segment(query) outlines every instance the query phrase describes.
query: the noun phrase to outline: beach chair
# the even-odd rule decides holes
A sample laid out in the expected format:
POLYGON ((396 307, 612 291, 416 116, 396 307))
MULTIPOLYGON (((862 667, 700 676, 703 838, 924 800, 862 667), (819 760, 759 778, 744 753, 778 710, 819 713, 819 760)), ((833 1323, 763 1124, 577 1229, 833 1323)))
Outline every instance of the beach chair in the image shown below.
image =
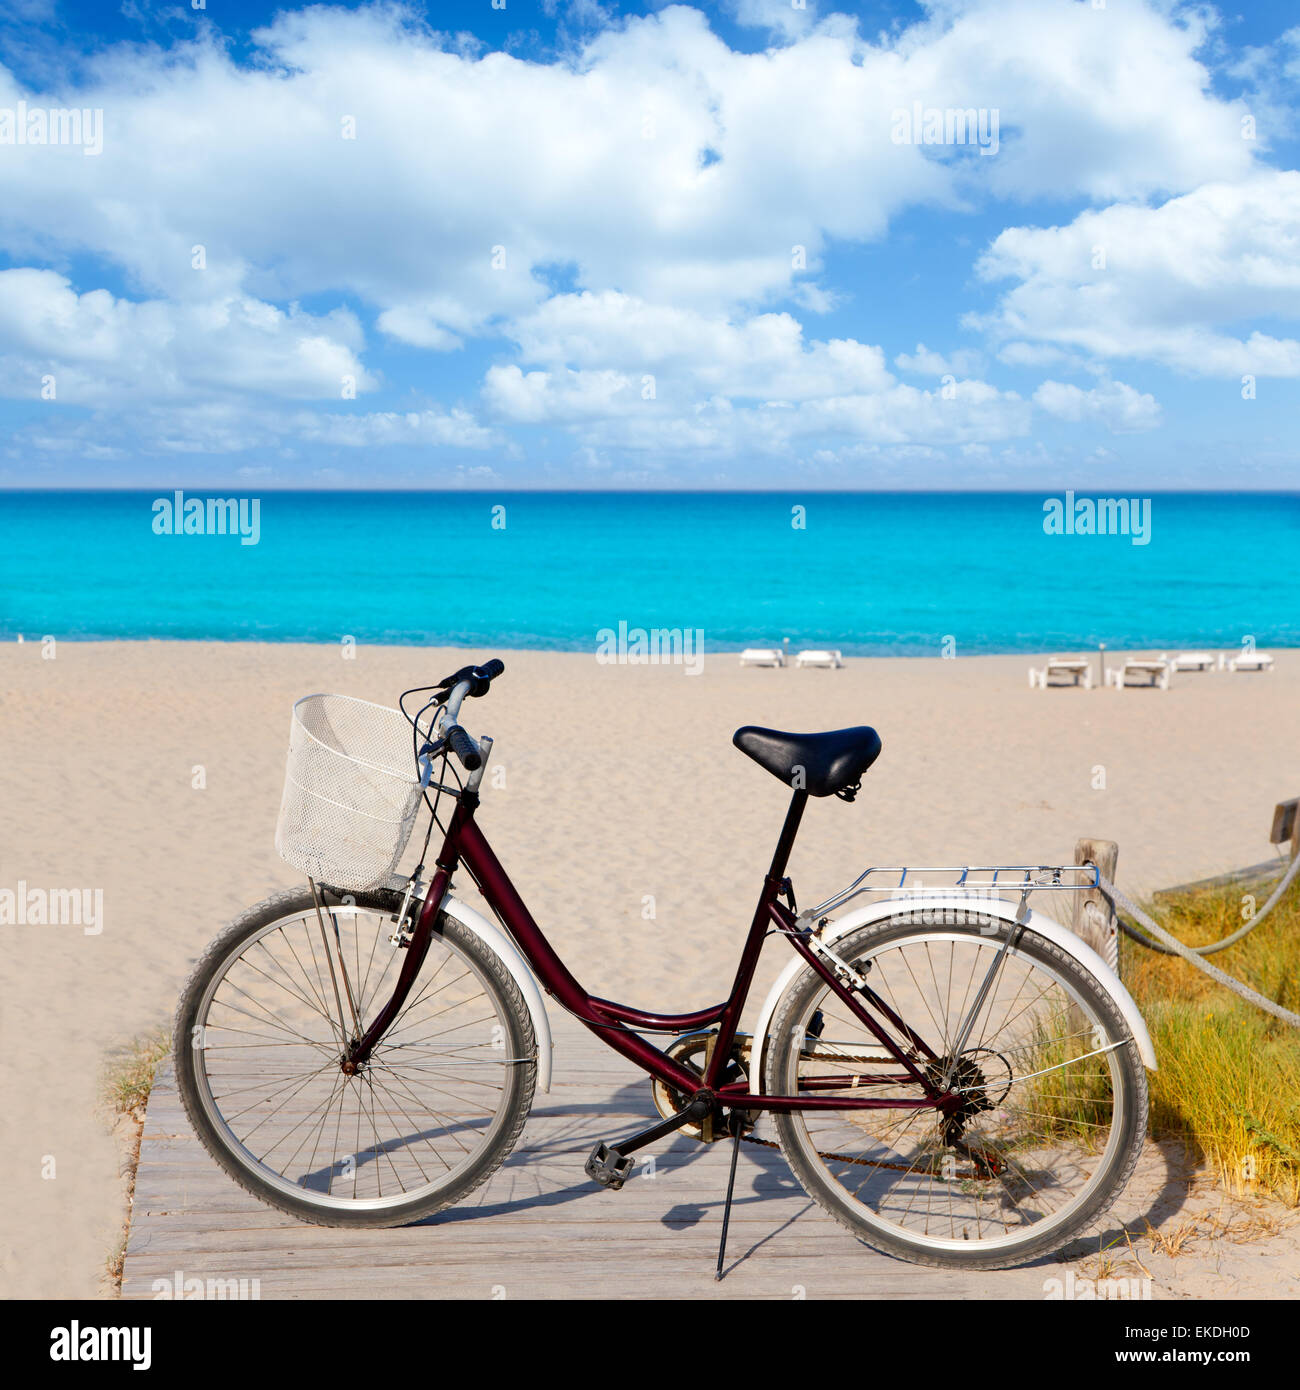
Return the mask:
POLYGON ((1274 659, 1272 655, 1260 652, 1242 652, 1227 662, 1230 671, 1271 671, 1274 666, 1274 659))
POLYGON ((1089 659, 1059 656, 1051 656, 1043 668, 1029 668, 1029 687, 1047 688, 1049 681, 1054 677, 1070 677, 1072 684, 1090 690, 1093 684, 1092 667, 1089 659))
POLYGON ((1176 672, 1181 671, 1200 671, 1213 670, 1216 663, 1216 658, 1213 653, 1203 652, 1182 652, 1171 658, 1166 658, 1162 652, 1162 659, 1168 659, 1172 670, 1176 672))
POLYGON ((837 650, 806 650, 799 652, 796 658, 796 668, 813 667, 819 667, 835 669, 844 667, 841 651, 837 650))
POLYGON ((1145 688, 1153 687, 1168 690, 1173 668, 1171 662, 1164 658, 1127 658, 1118 666, 1107 671, 1107 682, 1119 690, 1128 687, 1130 677, 1145 677, 1145 688))
POLYGON ((785 663, 783 651, 778 648, 759 649, 755 648, 751 648, 741 651, 739 664, 743 667, 748 665, 768 667, 784 667, 785 663))

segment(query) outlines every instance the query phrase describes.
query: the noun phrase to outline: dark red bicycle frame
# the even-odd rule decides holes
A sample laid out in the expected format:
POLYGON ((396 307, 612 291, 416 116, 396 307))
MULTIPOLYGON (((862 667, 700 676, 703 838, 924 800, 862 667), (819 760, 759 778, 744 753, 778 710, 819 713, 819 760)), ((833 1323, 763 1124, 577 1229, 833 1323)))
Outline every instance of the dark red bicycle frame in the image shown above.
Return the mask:
MULTIPOLYGON (((684 1014, 651 1013, 589 994, 569 971, 534 920, 474 818, 478 798, 462 795, 451 818, 393 996, 350 1052, 351 1066, 361 1065, 397 1015, 422 964, 452 874, 463 865, 526 959, 545 990, 612 1048, 687 1097, 705 1089, 725 1108, 759 1111, 949 1108, 961 1100, 937 1086, 863 1006, 864 998, 888 1020, 930 1064, 939 1060, 926 1043, 868 988, 860 996, 841 982, 808 942, 811 934, 780 899, 785 887, 785 871, 809 793, 796 790, 760 894, 729 997, 722 1004, 684 1014), (764 941, 772 928, 783 935, 902 1067, 903 1075, 858 1075, 857 1085, 915 1082, 923 1094, 915 1098, 762 1094, 751 1091, 744 1082, 721 1083, 764 941), (717 1023, 717 1039, 702 1078, 632 1030, 639 1028, 688 1033, 717 1023)), ((844 1076, 802 1077, 799 1084, 811 1091, 845 1089, 844 1076)))

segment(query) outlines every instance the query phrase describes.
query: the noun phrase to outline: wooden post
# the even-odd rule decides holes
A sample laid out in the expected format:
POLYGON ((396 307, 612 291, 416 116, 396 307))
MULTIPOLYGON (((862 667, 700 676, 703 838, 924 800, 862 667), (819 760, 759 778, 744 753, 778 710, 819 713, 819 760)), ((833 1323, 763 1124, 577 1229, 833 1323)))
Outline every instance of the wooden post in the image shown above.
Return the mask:
MULTIPOLYGON (((1093 888, 1074 894, 1072 930, 1093 948, 1115 970, 1118 966, 1118 922, 1109 902, 1100 889, 1093 888)), ((1114 882, 1119 847, 1115 841, 1084 838, 1076 841, 1075 864, 1093 863, 1098 867, 1102 875, 1114 882)))
POLYGON ((1270 843, 1281 844, 1290 839, 1290 857, 1295 858, 1300 852, 1300 798, 1276 804, 1270 838, 1270 843))

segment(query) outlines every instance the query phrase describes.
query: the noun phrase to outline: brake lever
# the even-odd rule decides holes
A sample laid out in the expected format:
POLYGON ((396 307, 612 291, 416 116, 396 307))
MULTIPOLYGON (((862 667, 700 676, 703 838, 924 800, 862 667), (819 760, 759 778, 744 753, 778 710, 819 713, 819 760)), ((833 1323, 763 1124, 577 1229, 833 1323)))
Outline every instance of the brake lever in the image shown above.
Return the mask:
POLYGON ((421 789, 427 789, 433 778, 434 759, 444 750, 446 741, 443 737, 435 741, 426 740, 417 755, 417 764, 421 770, 420 783, 421 789))
POLYGON ((445 692, 451 690, 454 686, 462 681, 477 681, 482 679, 479 673, 479 668, 471 665, 467 665, 440 681, 435 688, 440 691, 445 692))
POLYGON ((466 665, 452 675, 442 680, 435 688, 441 692, 447 692, 463 681, 471 684, 466 696, 471 698, 486 695, 495 676, 501 674, 502 670, 492 671, 488 669, 494 665, 501 666, 500 661, 487 663, 483 666, 466 665))

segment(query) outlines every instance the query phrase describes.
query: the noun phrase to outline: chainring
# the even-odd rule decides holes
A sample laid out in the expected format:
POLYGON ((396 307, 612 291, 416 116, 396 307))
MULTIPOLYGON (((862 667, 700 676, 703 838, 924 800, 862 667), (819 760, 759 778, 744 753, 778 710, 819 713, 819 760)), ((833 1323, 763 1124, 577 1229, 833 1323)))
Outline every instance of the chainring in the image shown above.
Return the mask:
MULTIPOLYGON (((677 1037, 665 1051, 673 1060, 700 1076, 701 1085, 716 1034, 714 1029, 677 1037)), ((732 1046, 729 1061, 722 1074, 722 1083, 747 1080, 752 1038, 746 1034, 737 1034, 732 1046)), ((691 1098, 655 1077, 651 1081, 652 1096, 655 1107, 661 1117, 670 1118, 679 1113, 691 1098)), ((702 1122, 683 1125, 678 1133, 705 1143, 713 1142, 727 1136, 726 1128, 707 1116, 702 1122)), ((758 1121, 758 1112, 742 1112, 746 1128, 751 1128, 758 1121)))

